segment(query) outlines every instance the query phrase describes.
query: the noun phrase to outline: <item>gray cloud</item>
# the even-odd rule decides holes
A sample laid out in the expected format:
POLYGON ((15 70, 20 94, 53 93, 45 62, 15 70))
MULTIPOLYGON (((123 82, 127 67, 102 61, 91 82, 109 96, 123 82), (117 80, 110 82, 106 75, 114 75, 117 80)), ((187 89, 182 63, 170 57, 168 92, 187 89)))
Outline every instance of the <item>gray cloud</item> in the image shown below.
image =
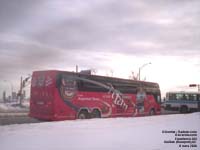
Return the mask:
POLYGON ((32 12, 38 7, 38 2, 40 1, 24 0, 14 0, 16 1, 8 0, 1 0, 0 3, 0 32, 13 32, 16 28, 21 29, 19 28, 24 28, 25 23, 21 24, 18 23, 22 22, 21 23, 26 21, 28 15, 30 17, 32 16, 32 12))
POLYGON ((120 2, 116 1, 112 1, 108 2, 102 2, 85 9, 79 11, 77 10, 80 15, 75 15, 65 14, 67 17, 61 20, 48 26, 40 32, 35 32, 30 36, 34 39, 51 46, 69 50, 78 50, 82 49, 90 51, 100 50, 104 51, 121 52, 123 49, 123 53, 143 54, 166 54, 166 50, 169 54, 183 55, 189 51, 197 52, 199 50, 200 34, 199 22, 198 20, 199 14, 198 1, 185 1, 176 3, 169 1, 163 3, 159 3, 152 1, 135 2, 127 1, 120 2), (144 42, 144 45, 140 44, 144 42), (182 53, 183 51, 187 52, 182 53))

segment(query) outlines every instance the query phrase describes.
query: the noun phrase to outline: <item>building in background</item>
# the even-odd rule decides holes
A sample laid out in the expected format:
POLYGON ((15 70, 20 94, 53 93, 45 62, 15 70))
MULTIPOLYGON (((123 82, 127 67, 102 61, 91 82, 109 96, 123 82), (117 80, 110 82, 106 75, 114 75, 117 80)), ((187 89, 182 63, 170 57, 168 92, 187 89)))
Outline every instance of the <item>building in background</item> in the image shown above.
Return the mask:
POLYGON ((6 102, 6 91, 3 91, 3 102, 6 102))
POLYGON ((16 92, 12 92, 12 101, 16 101, 17 99, 17 93, 16 92))

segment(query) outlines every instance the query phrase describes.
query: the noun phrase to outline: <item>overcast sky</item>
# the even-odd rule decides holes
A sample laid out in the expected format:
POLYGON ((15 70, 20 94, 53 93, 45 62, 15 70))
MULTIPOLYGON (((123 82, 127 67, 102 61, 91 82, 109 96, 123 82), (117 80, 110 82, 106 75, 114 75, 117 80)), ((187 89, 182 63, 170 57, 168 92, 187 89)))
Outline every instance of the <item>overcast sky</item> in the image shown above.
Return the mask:
POLYGON ((200 83, 200 0, 125 0, 121 1, 117 0, 57 0, 0 0, 0 70, 0 97, 3 89, 10 90, 12 84, 15 91, 19 88, 20 75, 24 77, 36 70, 55 69, 74 71, 77 64, 80 69, 96 69, 97 74, 108 75, 113 71, 113 76, 127 78, 131 75, 131 72, 138 73, 138 70, 143 64, 151 62, 151 64, 144 67, 141 71, 141 78, 148 81, 159 82, 162 91, 181 89, 188 86, 189 83, 200 83))

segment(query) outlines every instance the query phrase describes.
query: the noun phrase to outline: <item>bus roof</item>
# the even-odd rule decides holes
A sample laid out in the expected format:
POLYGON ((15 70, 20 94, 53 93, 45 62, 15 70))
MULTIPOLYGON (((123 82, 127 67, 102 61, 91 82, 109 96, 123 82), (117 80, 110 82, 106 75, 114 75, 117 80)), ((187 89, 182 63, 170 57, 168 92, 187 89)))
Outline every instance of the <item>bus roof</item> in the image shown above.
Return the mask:
POLYGON ((116 82, 121 82, 129 84, 131 83, 133 84, 144 85, 142 86, 152 87, 159 88, 159 84, 154 82, 140 81, 136 80, 126 79, 116 77, 112 77, 97 75, 92 75, 84 74, 73 72, 68 71, 54 70, 42 70, 40 71, 35 71, 32 73, 47 72, 55 72, 69 74, 73 75, 77 75, 81 77, 90 78, 92 78, 102 80, 110 80, 116 82))

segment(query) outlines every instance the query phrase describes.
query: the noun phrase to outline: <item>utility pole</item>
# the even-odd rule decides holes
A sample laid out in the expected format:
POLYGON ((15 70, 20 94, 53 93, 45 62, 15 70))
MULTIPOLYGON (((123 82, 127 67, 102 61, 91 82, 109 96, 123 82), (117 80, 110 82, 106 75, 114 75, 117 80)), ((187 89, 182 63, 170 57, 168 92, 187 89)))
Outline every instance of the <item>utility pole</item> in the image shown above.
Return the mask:
POLYGON ((20 86, 19 94, 20 100, 20 106, 22 106, 22 102, 23 96, 22 95, 23 83, 22 84, 23 80, 22 76, 21 75, 20 86))
POLYGON ((78 73, 78 65, 76 65, 76 73, 78 73))
POLYGON ((20 106, 22 106, 22 102, 24 98, 23 89, 24 88, 28 85, 27 84, 28 80, 32 77, 30 75, 23 80, 22 76, 21 75, 20 84, 20 89, 18 93, 18 97, 21 99, 19 99, 20 103, 19 101, 20 106))

